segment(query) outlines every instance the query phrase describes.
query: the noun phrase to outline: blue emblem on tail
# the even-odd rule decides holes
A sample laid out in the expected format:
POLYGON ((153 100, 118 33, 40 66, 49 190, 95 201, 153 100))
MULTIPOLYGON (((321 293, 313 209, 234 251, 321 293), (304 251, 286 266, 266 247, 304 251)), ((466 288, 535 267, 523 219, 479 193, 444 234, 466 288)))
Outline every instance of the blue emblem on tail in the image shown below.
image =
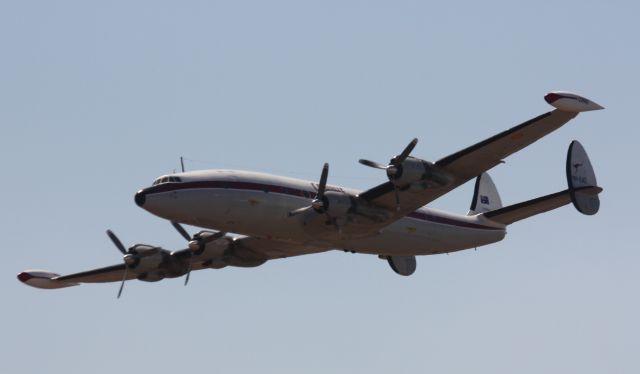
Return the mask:
POLYGON ((487 204, 487 205, 489 204, 489 200, 488 196, 482 195, 480 197, 480 202, 483 204, 487 204))

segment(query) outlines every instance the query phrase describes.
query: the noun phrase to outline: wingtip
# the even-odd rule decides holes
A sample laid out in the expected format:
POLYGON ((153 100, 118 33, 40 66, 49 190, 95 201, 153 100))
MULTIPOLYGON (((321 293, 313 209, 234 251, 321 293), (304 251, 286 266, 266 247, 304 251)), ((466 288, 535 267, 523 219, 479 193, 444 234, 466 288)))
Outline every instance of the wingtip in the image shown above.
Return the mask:
POLYGON ((553 91, 548 93, 544 97, 544 99, 547 103, 556 108, 563 111, 576 113, 581 112, 592 111, 605 109, 604 107, 587 98, 568 91, 553 91))
POLYGON ((76 283, 68 283, 56 280, 55 278, 60 276, 58 274, 43 270, 26 270, 21 272, 17 276, 18 280, 23 283, 29 286, 42 289, 52 289, 69 287, 74 286, 79 284, 76 283))
POLYGON ((33 278, 33 276, 32 275, 28 273, 23 271, 24 272, 20 272, 17 276, 18 280, 19 280, 24 283, 33 278))

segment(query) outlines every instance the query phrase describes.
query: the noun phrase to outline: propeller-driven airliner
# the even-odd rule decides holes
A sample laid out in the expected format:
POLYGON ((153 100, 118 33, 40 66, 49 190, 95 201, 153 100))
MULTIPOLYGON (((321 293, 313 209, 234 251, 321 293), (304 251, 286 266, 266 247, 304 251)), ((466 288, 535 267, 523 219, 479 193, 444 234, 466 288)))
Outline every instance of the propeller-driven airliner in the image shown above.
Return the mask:
POLYGON ((562 126, 582 112, 603 109, 599 104, 573 93, 556 91, 546 95, 545 100, 555 109, 432 163, 411 155, 418 141, 414 139, 387 164, 361 159, 361 164, 383 171, 387 181, 362 192, 329 184, 329 164, 324 164, 318 182, 308 181, 261 173, 235 170, 209 170, 181 172, 162 176, 135 194, 134 201, 139 207, 170 222, 189 243, 185 249, 170 251, 154 245, 138 244, 126 248, 114 233, 108 229, 107 234, 124 257, 120 264, 63 276, 45 270, 27 270, 18 274, 19 281, 36 288, 53 289, 74 286, 84 283, 120 282, 119 298, 126 280, 136 279, 149 282, 184 276, 186 285, 193 270, 259 266, 270 260, 335 250, 374 255, 386 260, 394 272, 408 277, 416 271, 416 256, 440 254, 480 247, 503 240, 509 225, 532 216, 572 203, 577 210, 586 215, 596 214, 600 205, 599 194, 603 189, 597 185, 594 170, 583 146, 576 140, 569 145, 565 167, 568 187, 562 191, 504 207, 497 190, 487 171, 499 164, 508 156, 522 149, 562 126), (465 215, 448 213, 425 206, 475 177, 475 187, 469 210, 465 215), (204 228, 191 236, 181 224, 204 228))

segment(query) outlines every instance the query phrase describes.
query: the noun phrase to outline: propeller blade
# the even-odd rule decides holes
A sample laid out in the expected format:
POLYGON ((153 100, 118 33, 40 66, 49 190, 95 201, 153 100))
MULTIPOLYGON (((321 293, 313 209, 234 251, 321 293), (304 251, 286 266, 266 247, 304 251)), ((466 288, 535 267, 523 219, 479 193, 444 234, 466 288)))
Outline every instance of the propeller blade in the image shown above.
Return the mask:
POLYGON ((192 240, 191 239, 191 237, 185 229, 178 223, 174 221, 171 221, 171 223, 176 230, 188 241, 192 240))
POLYGON ((219 231, 207 237, 201 238, 203 231, 201 231, 194 235, 193 239, 190 239, 199 243, 198 245, 199 249, 191 248, 191 241, 190 242, 190 256, 188 264, 188 269, 186 275, 184 286, 187 286, 190 278, 190 274, 192 270, 192 266, 195 253, 202 250, 207 243, 214 241, 226 235, 226 232, 219 231))
POLYGON ((401 154, 400 155, 396 157, 396 162, 401 163, 406 159, 415 147, 419 139, 415 138, 405 147, 405 148, 401 154))
POLYGON ((311 206, 307 206, 290 211, 288 215, 291 216, 297 215, 303 213, 309 209, 313 208, 318 209, 313 205, 316 203, 323 200, 324 194, 326 189, 327 177, 328 179, 329 163, 324 163, 320 179, 317 190, 317 193, 312 205, 311 206))
POLYGON ((359 162, 360 163, 366 166, 367 166, 378 169, 386 169, 387 167, 387 165, 383 165, 379 163, 372 161, 364 159, 360 159, 359 162))
POLYGON ((307 206, 291 211, 290 211, 288 215, 291 216, 297 215, 303 213, 309 209, 311 208, 311 206, 307 206))
POLYGON ((107 234, 114 244, 120 251, 123 255, 126 255, 127 253, 126 249, 122 243, 118 238, 111 230, 107 230, 106 232, 107 234))
POLYGON ((128 267, 125 263, 125 269, 121 284, 118 293, 117 298, 119 299, 121 296, 126 279, 128 270, 128 267))
POLYGON ((328 175, 329 165, 328 163, 325 163, 322 170, 321 176, 318 187, 318 191, 317 194, 316 199, 320 199, 324 196, 324 192, 325 192, 328 175))
POLYGON ((192 268, 193 256, 193 252, 191 252, 190 260, 189 261, 188 265, 188 269, 185 280, 184 286, 188 286, 187 285, 189 281, 190 275, 192 268))
POLYGON ((185 280, 184 286, 186 287, 189 281, 190 277, 191 269, 189 269, 189 271, 187 273, 185 280))

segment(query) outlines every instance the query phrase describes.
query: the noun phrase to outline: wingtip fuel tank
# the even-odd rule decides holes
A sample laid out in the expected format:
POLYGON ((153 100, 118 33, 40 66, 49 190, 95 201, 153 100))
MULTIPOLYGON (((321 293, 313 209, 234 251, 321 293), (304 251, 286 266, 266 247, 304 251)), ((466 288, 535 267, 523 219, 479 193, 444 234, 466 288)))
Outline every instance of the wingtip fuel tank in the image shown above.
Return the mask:
POLYGON ((544 96, 545 101, 557 109, 568 112, 582 112, 605 109, 604 107, 586 98, 571 92, 561 91, 553 91, 544 96))

